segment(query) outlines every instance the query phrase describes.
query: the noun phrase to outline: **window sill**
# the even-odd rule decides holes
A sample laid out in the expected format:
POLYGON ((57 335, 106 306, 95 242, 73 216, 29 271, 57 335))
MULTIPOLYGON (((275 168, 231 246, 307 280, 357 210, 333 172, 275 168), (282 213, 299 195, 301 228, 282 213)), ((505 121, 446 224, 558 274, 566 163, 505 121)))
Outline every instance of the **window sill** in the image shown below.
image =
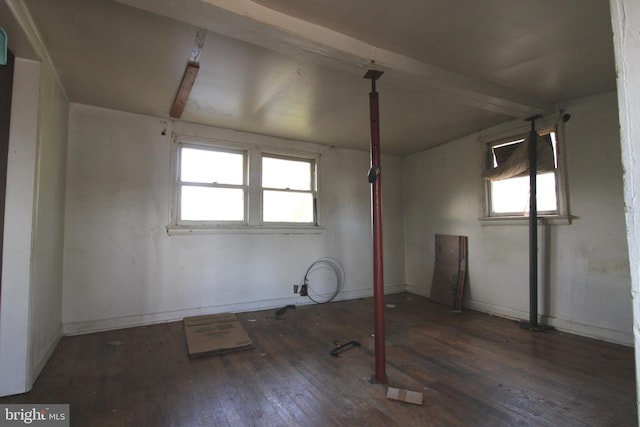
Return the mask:
POLYGON ((309 235, 321 234, 324 232, 324 228, 320 226, 304 225, 299 226, 291 225, 261 225, 257 226, 243 225, 202 226, 180 226, 170 225, 166 227, 168 236, 181 235, 194 235, 217 234, 311 234, 309 235))
MULTIPOLYGON (((484 217, 479 218, 483 226, 506 225, 529 225, 529 216, 519 216, 506 216, 484 217)), ((538 225, 571 225, 571 216, 546 216, 542 215, 538 217, 538 225)))

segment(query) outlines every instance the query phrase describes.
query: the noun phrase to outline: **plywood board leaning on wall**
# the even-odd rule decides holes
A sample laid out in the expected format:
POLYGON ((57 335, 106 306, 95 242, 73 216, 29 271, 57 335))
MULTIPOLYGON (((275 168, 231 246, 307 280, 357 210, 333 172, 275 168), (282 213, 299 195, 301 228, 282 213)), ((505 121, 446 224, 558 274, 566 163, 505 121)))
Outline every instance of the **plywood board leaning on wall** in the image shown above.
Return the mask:
POLYGON ((456 310, 461 310, 462 306, 462 300, 466 279, 468 238, 465 236, 447 235, 435 234, 435 265, 430 297, 434 301, 451 307, 456 310))

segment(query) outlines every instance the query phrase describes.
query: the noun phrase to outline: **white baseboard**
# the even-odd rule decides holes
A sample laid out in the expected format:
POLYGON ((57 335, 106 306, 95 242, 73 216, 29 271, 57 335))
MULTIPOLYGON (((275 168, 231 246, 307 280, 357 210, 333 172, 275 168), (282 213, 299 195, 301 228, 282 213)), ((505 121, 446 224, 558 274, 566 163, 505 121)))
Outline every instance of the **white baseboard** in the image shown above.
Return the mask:
POLYGON ((408 292, 412 294, 422 296, 427 298, 431 297, 430 296, 424 288, 425 287, 419 287, 410 285, 406 285, 406 292, 408 292))
POLYGON ((521 320, 528 319, 529 315, 528 311, 523 311, 519 310, 476 301, 465 299, 463 301, 463 306, 474 310, 489 314, 496 315, 506 318, 514 320, 521 320))
MULTIPOLYGON (((609 329, 568 320, 561 319, 544 315, 540 315, 541 323, 551 326, 560 331, 613 343, 629 346, 633 346, 633 333, 609 329)), ((464 300, 462 304, 470 309, 511 319, 518 320, 529 320, 529 312, 480 302, 471 300, 464 300)))
POLYGON ((307 299, 293 297, 272 300, 211 306, 144 314, 93 320, 63 323, 63 335, 76 335, 148 325, 182 320, 183 318, 187 317, 228 312, 236 313, 250 311, 264 310, 281 307, 286 305, 293 304, 301 305, 312 302, 307 299))
MULTIPOLYGON (((373 297, 374 293, 372 288, 365 289, 341 292, 336 298, 335 301, 344 300, 348 300, 362 298, 366 298, 373 297)), ((385 285, 384 290, 384 294, 387 295, 405 292, 407 291, 406 285, 385 285)))
POLYGON ((542 316, 542 323, 549 325, 561 331, 617 344, 628 346, 634 346, 633 335, 631 332, 620 331, 589 325, 587 325, 577 322, 554 318, 546 316, 542 316))
POLYGON ((63 331, 63 326, 64 325, 60 324, 56 331, 56 332, 50 341, 45 351, 37 361, 30 367, 30 371, 28 377, 28 382, 27 384, 30 390, 33 385, 53 353, 59 342, 62 337, 63 331))
MULTIPOLYGON (((182 320, 186 317, 227 312, 237 313, 281 308, 286 305, 306 305, 314 303, 306 297, 292 296, 293 297, 258 301, 202 307, 162 312, 84 321, 63 323, 62 335, 76 335, 162 323, 182 320)), ((333 301, 337 301, 371 297, 374 293, 372 288, 349 290, 340 292, 333 301)), ((401 293, 406 291, 406 285, 386 285, 385 294, 401 293)))

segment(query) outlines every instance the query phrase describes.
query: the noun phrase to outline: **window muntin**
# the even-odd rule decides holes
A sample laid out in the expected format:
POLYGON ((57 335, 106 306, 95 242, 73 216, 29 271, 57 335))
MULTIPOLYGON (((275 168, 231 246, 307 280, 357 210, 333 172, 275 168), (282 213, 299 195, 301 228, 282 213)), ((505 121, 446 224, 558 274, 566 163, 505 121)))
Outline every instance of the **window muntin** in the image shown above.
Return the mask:
MULTIPOLYGON (((528 215, 529 207, 529 183, 527 134, 523 133, 500 139, 486 142, 485 180, 486 202, 485 217, 522 217, 528 215), (506 162, 516 164, 513 170, 498 174, 498 178, 489 178, 496 175, 496 169, 502 163, 506 166, 506 162), (519 161, 524 157, 525 165, 519 161)), ((538 214, 545 216, 560 216, 565 214, 564 191, 562 187, 560 164, 558 156, 558 133, 555 125, 538 131, 540 137, 538 141, 538 172, 536 176, 536 196, 538 214)))
POLYGON ((246 217, 245 213, 246 187, 245 183, 246 171, 246 152, 200 146, 180 145, 179 150, 178 209, 177 224, 188 222, 208 223, 227 222, 240 223, 244 222, 246 217))
POLYGON ((279 147, 264 147, 259 145, 175 135, 172 153, 172 187, 171 220, 167 228, 168 234, 223 232, 237 232, 241 230, 259 233, 271 233, 280 230, 297 233, 306 232, 316 233, 323 228, 318 225, 317 173, 320 155, 316 153, 306 152, 279 147))
POLYGON ((315 220, 315 161, 311 159, 285 157, 268 154, 263 154, 261 163, 262 179, 262 221, 266 223, 290 223, 313 224, 315 220))

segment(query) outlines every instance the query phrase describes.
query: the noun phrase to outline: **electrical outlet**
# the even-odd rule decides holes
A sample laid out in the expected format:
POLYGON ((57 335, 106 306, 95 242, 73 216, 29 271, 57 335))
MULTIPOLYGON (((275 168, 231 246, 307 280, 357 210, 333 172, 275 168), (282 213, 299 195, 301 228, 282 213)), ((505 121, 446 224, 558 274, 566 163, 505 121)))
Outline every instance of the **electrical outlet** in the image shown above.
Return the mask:
POLYGON ((294 286, 293 284, 293 293, 295 294, 299 293, 298 292, 299 285, 295 284, 294 286))

